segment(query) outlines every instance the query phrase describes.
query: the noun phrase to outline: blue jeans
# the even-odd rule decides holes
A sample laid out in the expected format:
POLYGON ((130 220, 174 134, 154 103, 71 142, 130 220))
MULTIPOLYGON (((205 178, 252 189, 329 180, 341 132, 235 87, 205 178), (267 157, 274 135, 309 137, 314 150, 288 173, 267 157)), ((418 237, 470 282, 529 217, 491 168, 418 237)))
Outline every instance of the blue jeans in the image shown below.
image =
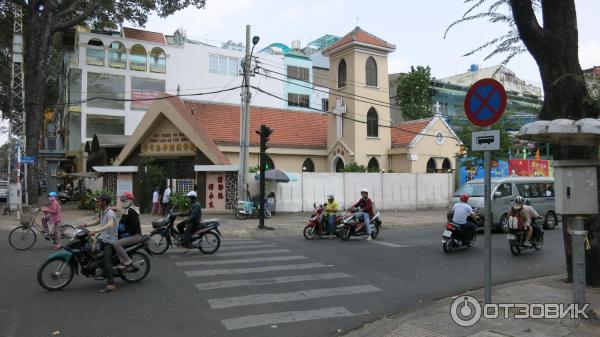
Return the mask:
POLYGON ((363 216, 364 220, 365 228, 368 235, 371 235, 372 229, 370 222, 370 218, 369 213, 365 212, 357 212, 356 214, 357 218, 360 218, 360 216, 363 216))
POLYGON ((328 234, 334 234, 335 230, 334 226, 335 222, 335 215, 333 214, 329 214, 327 217, 327 230, 328 234))

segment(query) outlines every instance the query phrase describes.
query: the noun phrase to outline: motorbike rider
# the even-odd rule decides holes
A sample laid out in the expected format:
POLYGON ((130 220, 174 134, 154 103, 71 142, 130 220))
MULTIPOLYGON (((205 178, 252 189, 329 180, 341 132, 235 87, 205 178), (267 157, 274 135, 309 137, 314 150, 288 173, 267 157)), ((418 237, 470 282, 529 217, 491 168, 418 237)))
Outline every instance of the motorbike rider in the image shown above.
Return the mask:
POLYGON ((113 247, 120 261, 122 268, 125 269, 129 268, 133 262, 126 252, 124 247, 140 242, 142 238, 141 233, 141 228, 139 218, 139 211, 133 203, 134 201, 134 195, 130 192, 124 192, 120 197, 120 199, 123 210, 121 218, 119 222, 119 227, 124 226, 124 232, 117 241, 113 243, 113 247))
POLYGON ((522 244, 525 246, 531 246, 530 240, 533 233, 533 229, 531 225, 531 219, 529 211, 524 207, 525 199, 521 196, 517 196, 514 201, 513 205, 508 213, 510 218, 512 216, 520 217, 523 224, 523 228, 527 233, 525 242, 522 244))
POLYGON ((47 224, 51 224, 53 226, 51 231, 54 243, 55 243, 54 250, 61 249, 61 240, 59 226, 60 222, 63 221, 63 216, 61 211, 61 207, 57 199, 57 192, 50 192, 48 195, 48 199, 50 203, 48 207, 44 207, 40 210, 45 214, 49 214, 49 216, 42 219, 42 224, 45 232, 50 232, 47 224))
POLYGON ((460 202, 455 204, 453 207, 453 217, 452 222, 458 225, 465 231, 466 235, 465 240, 472 241, 477 229, 477 225, 471 221, 469 221, 469 216, 476 220, 479 219, 477 215, 473 210, 471 206, 467 203, 469 199, 469 194, 464 194, 460 196, 460 202))
POLYGON ((182 222, 177 225, 177 228, 180 234, 184 236, 183 245, 184 249, 184 255, 188 255, 191 247, 191 239, 192 233, 200 222, 202 215, 201 206, 197 199, 197 193, 194 191, 190 191, 185 195, 189 198, 190 204, 190 208, 186 216, 187 216, 182 222))
POLYGON ((361 199, 351 207, 354 208, 360 208, 361 211, 356 213, 357 218, 360 218, 360 216, 363 216, 364 220, 365 229, 367 233, 367 240, 372 240, 371 234, 372 230, 370 222, 370 219, 374 217, 373 204, 371 200, 368 196, 368 188, 361 188, 361 199))
MULTIPOLYGON (((334 195, 330 193, 327 197, 327 202, 323 205, 324 213, 323 218, 327 220, 327 234, 330 235, 334 234, 335 228, 334 229, 335 219, 335 215, 340 209, 339 204, 334 199, 334 195)), ((324 223, 324 221, 321 222, 324 223)))
MULTIPOLYGON (((531 202, 530 199, 526 198, 525 200, 525 204, 523 207, 528 214, 530 219, 530 224, 532 227, 532 234, 535 229, 536 225, 534 220, 537 219, 543 219, 543 216, 539 215, 535 209, 531 206, 531 202)), ((527 240, 529 241, 532 237, 528 237, 527 240)))
POLYGON ((107 293, 116 290, 116 285, 114 284, 112 266, 113 243, 117 241, 118 237, 118 223, 113 209, 109 206, 112 200, 111 196, 105 195, 100 195, 95 198, 96 206, 99 210, 99 215, 96 220, 83 224, 82 227, 99 226, 98 228, 89 231, 89 235, 92 236, 100 232, 99 240, 101 241, 101 246, 103 251, 104 269, 106 275, 107 283, 106 287, 100 290, 101 293, 107 293))

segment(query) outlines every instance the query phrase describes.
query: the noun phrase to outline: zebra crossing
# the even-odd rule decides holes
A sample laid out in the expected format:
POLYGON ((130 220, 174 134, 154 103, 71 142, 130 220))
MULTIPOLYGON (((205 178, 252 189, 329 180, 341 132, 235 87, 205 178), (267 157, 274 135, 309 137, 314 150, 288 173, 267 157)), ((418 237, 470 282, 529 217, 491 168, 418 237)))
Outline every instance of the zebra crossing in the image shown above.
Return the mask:
POLYGON ((383 296, 383 291, 374 285, 367 284, 347 273, 335 270, 335 266, 318 261, 271 243, 257 240, 223 240, 221 249, 214 255, 194 255, 184 258, 177 258, 174 254, 178 250, 172 250, 170 254, 176 266, 193 284, 205 307, 219 318, 222 326, 227 330, 232 332, 252 328, 271 328, 284 324, 345 318, 371 314, 354 299, 359 296, 383 296), (343 298, 347 298, 344 305, 343 298))

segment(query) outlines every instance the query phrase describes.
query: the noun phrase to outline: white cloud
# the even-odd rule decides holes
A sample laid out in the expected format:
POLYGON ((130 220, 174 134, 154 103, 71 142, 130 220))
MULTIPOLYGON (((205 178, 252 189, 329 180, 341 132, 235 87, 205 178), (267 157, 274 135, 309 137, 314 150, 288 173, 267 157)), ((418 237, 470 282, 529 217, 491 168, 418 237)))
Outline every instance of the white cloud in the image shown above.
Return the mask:
POLYGON ((398 55, 393 55, 393 54, 388 57, 388 73, 391 73, 406 72, 410 71, 409 60, 407 57, 405 57, 398 55))
POLYGON ((594 66, 600 66, 600 40, 593 40, 584 43, 579 46, 579 57, 581 66, 585 69, 594 66))

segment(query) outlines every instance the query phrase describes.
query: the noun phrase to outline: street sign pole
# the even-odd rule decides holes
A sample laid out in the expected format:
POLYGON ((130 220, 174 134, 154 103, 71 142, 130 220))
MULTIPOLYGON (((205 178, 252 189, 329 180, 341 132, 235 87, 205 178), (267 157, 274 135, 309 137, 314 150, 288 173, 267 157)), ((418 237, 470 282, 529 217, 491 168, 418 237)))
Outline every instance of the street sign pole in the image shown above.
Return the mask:
POLYGON ((484 202, 485 206, 484 231, 484 265, 485 263, 484 272, 484 303, 487 304, 493 303, 491 301, 492 266, 491 241, 492 220, 491 203, 491 150, 484 150, 484 195, 485 197, 484 202))

